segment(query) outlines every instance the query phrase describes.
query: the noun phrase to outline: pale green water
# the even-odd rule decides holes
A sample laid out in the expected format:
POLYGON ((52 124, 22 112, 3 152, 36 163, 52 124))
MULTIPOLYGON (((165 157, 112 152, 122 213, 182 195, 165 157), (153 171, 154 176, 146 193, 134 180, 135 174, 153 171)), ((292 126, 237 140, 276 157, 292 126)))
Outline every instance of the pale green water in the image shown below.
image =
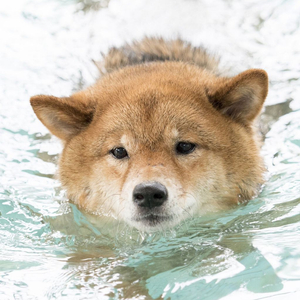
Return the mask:
POLYGON ((18 0, 2 2, 0 10, 0 189, 0 299, 177 299, 300 299, 300 66, 300 1, 235 1, 195 1, 138 1, 112 0, 107 8, 97 11, 87 10, 75 1, 33 0, 18 0), (269 179, 260 196, 248 204, 226 212, 190 221, 168 233, 144 236, 128 228, 113 228, 114 236, 101 226, 95 228, 75 206, 66 202, 57 182, 53 178, 57 156, 61 149, 58 141, 50 136, 31 111, 28 100, 30 96, 38 93, 66 95, 92 83, 98 75, 90 59, 100 59, 100 50, 105 52, 110 45, 119 45, 124 41, 154 33, 174 37, 178 32, 195 44, 201 43, 223 57, 222 64, 226 67, 234 66, 237 71, 252 67, 266 68, 270 76, 270 91, 264 120, 273 123, 262 151, 269 170, 269 179))

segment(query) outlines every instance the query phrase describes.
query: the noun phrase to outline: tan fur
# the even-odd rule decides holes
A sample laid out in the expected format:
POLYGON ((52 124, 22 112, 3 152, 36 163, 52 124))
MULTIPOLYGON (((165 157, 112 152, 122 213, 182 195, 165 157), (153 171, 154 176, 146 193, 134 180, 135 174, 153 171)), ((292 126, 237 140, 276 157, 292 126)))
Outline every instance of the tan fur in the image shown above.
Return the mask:
POLYGON ((232 78, 220 77, 216 75, 217 61, 200 48, 194 48, 180 40, 168 41, 147 38, 143 41, 120 49, 112 49, 104 61, 108 72, 96 84, 67 98, 58 98, 51 96, 36 96, 31 98, 31 103, 36 114, 52 133, 64 140, 65 146, 59 162, 59 177, 71 200, 87 211, 125 221, 141 230, 158 230, 172 226, 189 217, 220 209, 224 209, 255 196, 263 182, 264 167, 253 127, 253 122, 261 110, 268 89, 267 74, 262 70, 255 69, 246 71, 232 78), (155 213, 171 218, 167 221, 163 221, 150 225, 139 220, 140 212, 132 201, 132 190, 141 182, 160 182, 168 189, 169 198, 155 213), (188 141, 196 144, 195 151, 187 155, 178 155, 175 151, 175 145, 181 141, 188 141), (130 157, 121 160, 115 159, 109 151, 116 147, 125 147, 130 157))

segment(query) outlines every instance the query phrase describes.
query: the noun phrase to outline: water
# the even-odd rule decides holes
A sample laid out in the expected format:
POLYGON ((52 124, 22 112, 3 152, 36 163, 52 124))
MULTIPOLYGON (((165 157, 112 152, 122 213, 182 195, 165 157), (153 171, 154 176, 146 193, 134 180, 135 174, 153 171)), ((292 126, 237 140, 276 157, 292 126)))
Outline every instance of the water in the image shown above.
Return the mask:
POLYGON ((119 0, 103 1, 14 0, 2 2, 0 14, 0 66, 0 139, 0 299, 225 299, 300 299, 300 99, 299 70, 300 1, 255 0, 241 1, 236 0, 194 1, 189 0, 158 1, 119 0), (269 170, 268 181, 259 197, 244 206, 225 212, 192 220, 173 230, 162 234, 143 235, 127 227, 109 228, 97 226, 73 205, 66 201, 57 181, 53 179, 58 153, 62 150, 59 141, 51 137, 32 112, 28 100, 31 95, 40 94, 68 95, 94 82, 99 74, 91 59, 100 60, 101 52, 135 38, 140 38, 145 34, 157 34, 168 37, 181 36, 197 45, 202 44, 222 57, 222 66, 237 72, 252 67, 265 68, 270 76, 270 91, 264 116, 265 131, 269 130, 262 151, 269 170))

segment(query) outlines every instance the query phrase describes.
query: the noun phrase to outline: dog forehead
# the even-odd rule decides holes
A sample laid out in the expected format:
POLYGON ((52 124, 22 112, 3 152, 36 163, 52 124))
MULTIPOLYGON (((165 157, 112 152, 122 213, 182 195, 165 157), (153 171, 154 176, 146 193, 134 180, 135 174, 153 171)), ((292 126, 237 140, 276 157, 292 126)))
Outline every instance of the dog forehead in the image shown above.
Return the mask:
POLYGON ((113 136, 119 141, 124 132, 131 132, 136 140, 144 144, 148 143, 152 144, 158 141, 163 141, 167 137, 175 137, 170 132, 176 129, 178 133, 177 137, 184 140, 188 140, 190 135, 194 136, 194 141, 198 138, 213 141, 227 129, 222 126, 223 119, 217 111, 213 108, 206 95, 205 84, 205 80, 194 80, 194 76, 190 81, 188 76, 183 76, 185 72, 179 72, 180 77, 174 75, 173 69, 168 68, 167 72, 152 72, 149 65, 147 68, 139 68, 129 75, 127 70, 121 72, 117 72, 105 78, 101 85, 96 87, 95 94, 99 93, 101 100, 97 107, 92 130, 96 130, 99 135, 108 137, 113 136), (170 128, 169 132, 166 128, 170 128))
POLYGON ((164 95, 157 91, 150 91, 145 93, 132 96, 131 100, 121 99, 110 105, 110 106, 101 118, 104 123, 108 125, 107 127, 122 128, 137 132, 141 131, 143 132, 151 130, 154 133, 161 133, 167 128, 172 128, 178 130, 179 128, 184 129, 193 125, 197 125, 201 115, 201 107, 187 97, 175 95, 164 95))
POLYGON ((133 144, 149 147, 149 149, 155 149, 164 145, 171 145, 181 140, 198 143, 213 149, 218 147, 219 141, 227 145, 226 136, 224 129, 218 120, 216 114, 211 115, 213 108, 206 109, 205 105, 197 104, 193 100, 176 96, 172 97, 164 95, 160 97, 157 93, 155 97, 149 93, 141 98, 141 95, 130 101, 117 101, 111 105, 99 118, 96 122, 97 129, 91 128, 104 138, 104 140, 109 140, 109 146, 133 144))

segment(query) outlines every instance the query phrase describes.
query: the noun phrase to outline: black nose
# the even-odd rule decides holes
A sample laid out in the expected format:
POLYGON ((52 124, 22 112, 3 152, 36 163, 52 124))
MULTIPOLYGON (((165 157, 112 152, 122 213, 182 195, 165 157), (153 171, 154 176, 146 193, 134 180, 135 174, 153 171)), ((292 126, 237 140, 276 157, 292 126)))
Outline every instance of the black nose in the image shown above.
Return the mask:
POLYGON ((146 182, 138 185, 134 188, 133 195, 133 200, 138 206, 143 207, 151 208, 155 207, 160 206, 167 200, 168 196, 167 190, 165 186, 157 182, 146 182))

